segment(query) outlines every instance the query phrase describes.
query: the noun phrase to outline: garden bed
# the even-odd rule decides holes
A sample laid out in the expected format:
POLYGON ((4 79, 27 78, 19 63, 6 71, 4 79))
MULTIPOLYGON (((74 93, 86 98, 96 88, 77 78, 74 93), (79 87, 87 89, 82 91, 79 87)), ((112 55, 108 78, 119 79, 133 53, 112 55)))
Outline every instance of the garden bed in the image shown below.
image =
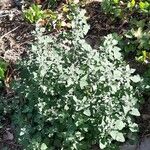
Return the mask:
MULTIPOLYGON (((89 2, 85 5, 82 4, 81 7, 86 9, 86 14, 87 18, 90 28, 88 32, 85 37, 86 41, 94 48, 96 49, 102 44, 104 40, 104 36, 113 33, 118 34, 119 46, 122 47, 122 53, 126 61, 132 68, 136 69, 136 74, 140 74, 143 78, 145 75, 148 71, 149 67, 149 63, 144 63, 149 61, 149 52, 147 47, 150 43, 148 43, 150 30, 148 25, 146 24, 150 22, 149 13, 142 15, 142 13, 138 13, 130 11, 125 14, 124 18, 116 17, 112 14, 106 13, 101 7, 101 2, 93 1, 89 2), (139 37, 142 31, 139 29, 142 25, 143 29, 143 34, 149 33, 143 36, 147 38, 143 43, 143 39, 139 37), (139 52, 141 49, 146 50, 146 56, 139 52), (142 24, 136 27, 134 22, 137 18, 137 23, 142 24), (137 60, 136 57, 141 58, 137 60), (133 49, 137 49, 134 52, 133 49), (142 20, 144 22, 139 22, 142 20), (134 20, 133 22, 130 20, 134 20), (143 25, 142 23, 146 23, 143 25)), ((5 77, 2 83, 1 92, 1 96, 6 98, 1 98, 2 103, 1 105, 2 107, 12 103, 11 100, 16 93, 12 90, 10 86, 11 82, 15 81, 18 76, 18 72, 15 67, 18 60, 26 58, 27 49, 31 48, 32 43, 36 40, 32 33, 36 29, 37 23, 33 21, 32 23, 24 17, 22 10, 17 5, 13 5, 12 8, 7 8, 2 7, 0 11, 0 53, 1 59, 7 62, 7 70, 5 73, 5 77)), ((22 149, 22 147, 17 141, 14 124, 12 121, 11 114, 6 112, 1 118, 0 139, 0 149, 4 148, 9 149, 16 150, 22 149)), ((135 119, 139 126, 138 141, 139 144, 145 137, 149 137, 150 133, 150 113, 149 109, 150 107, 149 94, 143 91, 143 101, 140 105, 140 110, 141 116, 135 118, 135 119)), ((63 30, 70 30, 70 18, 64 18, 69 11, 67 5, 63 5, 63 2, 58 2, 53 9, 58 11, 56 12, 61 12, 61 10, 64 10, 64 16, 60 19, 64 19, 63 26, 51 30, 47 30, 45 34, 50 36, 54 34, 58 33, 63 30)), ((49 6, 47 2, 43 3, 43 8, 49 6)), ((99 149, 95 144, 93 147, 94 150, 99 149)), ((53 14, 54 19, 58 15, 53 14)), ((150 78, 147 74, 146 79, 150 78)), ((39 23, 43 23, 41 19, 39 23)), ((25 4, 30 6, 30 3, 25 4)), ((74 5, 72 5, 72 6, 74 10, 74 5)), ((56 23, 56 28, 58 25, 56 23)), ((55 21, 55 19, 51 21, 55 21)), ((11 112, 10 110, 7 112, 11 112)))

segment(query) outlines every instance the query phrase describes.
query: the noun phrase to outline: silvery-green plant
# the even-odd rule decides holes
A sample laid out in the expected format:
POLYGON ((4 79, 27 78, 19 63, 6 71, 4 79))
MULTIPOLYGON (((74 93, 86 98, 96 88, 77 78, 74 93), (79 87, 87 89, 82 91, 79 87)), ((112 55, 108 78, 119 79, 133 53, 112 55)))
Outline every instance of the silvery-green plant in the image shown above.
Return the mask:
POLYGON ((17 128, 19 141, 24 145, 24 149, 31 150, 39 149, 42 150, 54 150, 58 149, 63 150, 88 150, 92 144, 99 143, 101 149, 112 149, 111 144, 112 141, 124 142, 127 135, 128 131, 135 132, 137 131, 137 125, 132 120, 132 116, 139 116, 138 106, 137 108, 139 93, 138 88, 131 86, 141 81, 139 75, 133 75, 134 71, 124 62, 119 49, 121 48, 117 47, 117 42, 112 35, 106 36, 103 44, 98 50, 92 49, 90 45, 85 42, 84 37, 87 32, 88 32, 89 28, 84 17, 85 11, 78 10, 78 14, 72 22, 72 30, 70 31, 62 32, 57 35, 43 35, 39 30, 37 33, 37 41, 33 44, 32 48, 29 52, 29 58, 20 63, 20 77, 14 86, 14 88, 18 94, 15 99, 18 104, 13 118, 17 128))

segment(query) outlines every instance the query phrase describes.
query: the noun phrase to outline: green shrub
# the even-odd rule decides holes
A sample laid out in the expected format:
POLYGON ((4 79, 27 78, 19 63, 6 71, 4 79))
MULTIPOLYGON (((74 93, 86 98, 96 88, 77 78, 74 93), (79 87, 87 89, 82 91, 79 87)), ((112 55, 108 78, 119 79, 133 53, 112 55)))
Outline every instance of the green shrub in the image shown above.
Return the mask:
POLYGON ((62 32, 57 35, 45 36, 40 32, 38 31, 36 36, 37 40, 30 51, 28 60, 20 62, 20 78, 15 82, 14 87, 18 95, 13 98, 15 102, 15 112, 13 116, 13 121, 17 128, 19 142, 23 144, 24 149, 31 150, 39 149, 42 150, 54 150, 58 149, 65 150, 88 150, 92 144, 98 143, 102 149, 105 148, 112 149, 112 141, 124 142, 128 132, 137 132, 137 125, 132 120, 132 116, 139 116, 138 105, 139 90, 131 85, 140 82, 140 77, 136 75, 131 75, 135 72, 124 62, 120 52, 120 48, 117 46, 117 42, 112 35, 105 36, 104 44, 98 50, 92 49, 90 45, 88 45, 84 39, 84 35, 88 32, 89 27, 84 16, 85 12, 84 10, 78 10, 76 18, 73 20, 72 25, 73 29, 70 31, 62 32))

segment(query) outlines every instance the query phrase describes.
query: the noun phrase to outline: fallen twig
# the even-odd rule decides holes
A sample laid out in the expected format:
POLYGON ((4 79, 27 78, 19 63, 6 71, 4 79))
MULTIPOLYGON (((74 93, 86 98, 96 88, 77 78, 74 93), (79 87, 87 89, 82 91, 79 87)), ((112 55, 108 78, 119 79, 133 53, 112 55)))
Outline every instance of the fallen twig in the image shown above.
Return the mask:
POLYGON ((4 39, 3 38, 11 33, 20 27, 22 25, 20 25, 10 31, 1 36, 0 39, 4 39))

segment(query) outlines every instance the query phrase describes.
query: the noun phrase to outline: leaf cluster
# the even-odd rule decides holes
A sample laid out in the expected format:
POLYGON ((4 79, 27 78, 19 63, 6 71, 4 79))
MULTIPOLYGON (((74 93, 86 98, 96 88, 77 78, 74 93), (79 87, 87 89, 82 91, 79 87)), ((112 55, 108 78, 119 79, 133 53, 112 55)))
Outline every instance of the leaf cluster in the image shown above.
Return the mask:
MULTIPOLYGON (((71 0, 66 3, 62 3, 62 6, 58 9, 55 10, 51 9, 43 9, 41 5, 34 4, 29 7, 29 9, 24 10, 24 16, 26 20, 33 24, 34 24, 39 27, 44 27, 49 30, 53 31, 54 30, 58 30, 66 28, 71 28, 71 22, 73 19, 76 12, 77 4, 73 2, 71 0)), ((55 0, 54 3, 56 3, 55 0)), ((48 1, 47 3, 49 3, 48 1)), ((51 1, 50 3, 52 3, 51 1)))
POLYGON ((114 20, 112 19, 116 20, 118 18, 123 22, 126 24, 124 30, 124 27, 122 27, 123 32, 122 33, 118 35, 121 40, 121 42, 120 46, 125 53, 126 56, 130 58, 131 56, 130 57, 131 54, 137 57, 137 60, 143 63, 149 63, 149 58, 148 54, 150 50, 150 30, 149 25, 148 27, 149 22, 150 2, 146 1, 138 1, 132 0, 128 1, 124 0, 123 1, 117 0, 104 0, 102 3, 102 7, 103 11, 107 13, 107 14, 111 14, 111 19, 114 20), (146 56, 142 55, 145 54, 146 54, 146 56))

